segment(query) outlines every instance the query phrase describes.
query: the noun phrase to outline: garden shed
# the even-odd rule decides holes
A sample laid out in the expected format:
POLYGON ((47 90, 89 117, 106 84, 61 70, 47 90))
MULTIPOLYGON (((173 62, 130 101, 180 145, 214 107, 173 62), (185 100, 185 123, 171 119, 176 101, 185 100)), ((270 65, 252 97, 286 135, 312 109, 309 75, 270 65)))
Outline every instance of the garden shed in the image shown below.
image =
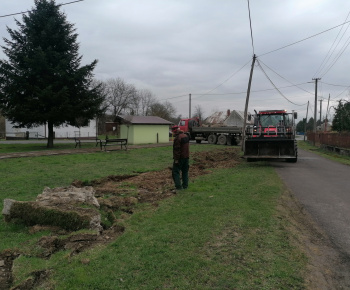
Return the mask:
POLYGON ((172 124, 172 122, 166 120, 156 116, 142 116, 122 115, 118 115, 115 120, 116 127, 116 131, 118 138, 128 138, 128 144, 145 144, 168 143, 169 141, 169 129, 172 124))

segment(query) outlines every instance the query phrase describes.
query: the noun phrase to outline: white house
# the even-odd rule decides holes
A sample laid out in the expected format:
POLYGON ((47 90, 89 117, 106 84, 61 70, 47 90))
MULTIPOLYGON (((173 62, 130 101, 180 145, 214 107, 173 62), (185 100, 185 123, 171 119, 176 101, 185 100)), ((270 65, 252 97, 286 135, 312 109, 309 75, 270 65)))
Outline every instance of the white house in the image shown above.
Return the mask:
MULTIPOLYGON (((80 128, 72 126, 68 126, 63 125, 59 127, 54 127, 55 138, 73 138, 77 136, 84 137, 92 137, 97 136, 97 121, 96 119, 90 120, 89 125, 85 127, 80 127, 80 128)), ((36 127, 30 128, 15 128, 15 124, 13 124, 8 120, 6 120, 5 125, 6 126, 5 131, 7 139, 16 138, 25 138, 27 133, 25 132, 29 132, 29 138, 48 138, 48 130, 47 125, 43 126, 36 127)))

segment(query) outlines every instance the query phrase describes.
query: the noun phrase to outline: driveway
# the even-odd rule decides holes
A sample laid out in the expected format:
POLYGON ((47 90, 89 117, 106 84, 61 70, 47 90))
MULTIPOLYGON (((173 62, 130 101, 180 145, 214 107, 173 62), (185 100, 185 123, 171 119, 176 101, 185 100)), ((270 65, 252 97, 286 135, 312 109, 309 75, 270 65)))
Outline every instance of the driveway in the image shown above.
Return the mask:
POLYGON ((327 233, 331 240, 342 253, 349 258, 350 256, 350 166, 337 163, 310 152, 299 150, 298 163, 276 162, 270 163, 275 167, 277 172, 287 186, 299 201, 311 215, 319 226, 327 233))

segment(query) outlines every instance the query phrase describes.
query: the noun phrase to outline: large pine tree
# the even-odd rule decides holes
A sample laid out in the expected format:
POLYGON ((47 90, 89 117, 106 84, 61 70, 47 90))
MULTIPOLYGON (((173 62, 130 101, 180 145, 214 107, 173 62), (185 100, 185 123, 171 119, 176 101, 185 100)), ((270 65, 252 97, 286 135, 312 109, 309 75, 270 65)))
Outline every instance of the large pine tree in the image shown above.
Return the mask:
POLYGON ((87 124, 88 120, 93 118, 99 114, 103 97, 98 94, 98 88, 92 86, 92 73, 96 65, 96 60, 89 65, 80 66, 82 57, 78 52, 77 34, 73 24, 68 22, 64 13, 60 12, 59 7, 53 0, 35 0, 35 7, 27 15, 23 14, 23 23, 16 20, 18 31, 6 27, 11 39, 4 38, 5 44, 2 48, 8 59, 0 61, 0 109, 3 115, 23 129, 48 124, 48 147, 53 147, 53 127, 65 124, 80 126, 87 124))

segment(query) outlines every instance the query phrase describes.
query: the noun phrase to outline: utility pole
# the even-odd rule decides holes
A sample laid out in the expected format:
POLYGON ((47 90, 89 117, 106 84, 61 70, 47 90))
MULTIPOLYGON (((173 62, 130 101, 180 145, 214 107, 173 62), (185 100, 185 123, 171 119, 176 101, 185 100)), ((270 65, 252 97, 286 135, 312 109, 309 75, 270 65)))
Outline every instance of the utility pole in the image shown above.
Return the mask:
POLYGON ((329 108, 330 94, 329 95, 327 107, 326 113, 325 124, 325 131, 324 129, 325 133, 327 131, 328 119, 328 112, 329 108))
POLYGON ((323 100, 322 99, 318 101, 320 101, 320 126, 322 122, 322 102, 323 100))
POLYGON ((191 94, 189 94, 189 118, 191 118, 191 94))
POLYGON ((306 134, 306 128, 308 115, 309 103, 309 102, 308 100, 307 106, 307 110, 306 117, 304 125, 304 140, 305 142, 306 134))
POLYGON ((253 57, 250 74, 248 85, 246 100, 244 115, 243 129, 242 136, 242 149, 244 152, 245 148, 245 142, 246 132, 247 118, 247 114, 249 102, 250 92, 252 80, 254 68, 255 63, 256 59, 256 55, 254 53, 253 57))
POLYGON ((315 102, 314 107, 315 105, 314 112, 314 124, 313 128, 314 136, 313 144, 315 147, 316 141, 316 124, 317 108, 317 90, 318 80, 322 79, 320 78, 316 78, 312 80, 315 80, 315 102))

